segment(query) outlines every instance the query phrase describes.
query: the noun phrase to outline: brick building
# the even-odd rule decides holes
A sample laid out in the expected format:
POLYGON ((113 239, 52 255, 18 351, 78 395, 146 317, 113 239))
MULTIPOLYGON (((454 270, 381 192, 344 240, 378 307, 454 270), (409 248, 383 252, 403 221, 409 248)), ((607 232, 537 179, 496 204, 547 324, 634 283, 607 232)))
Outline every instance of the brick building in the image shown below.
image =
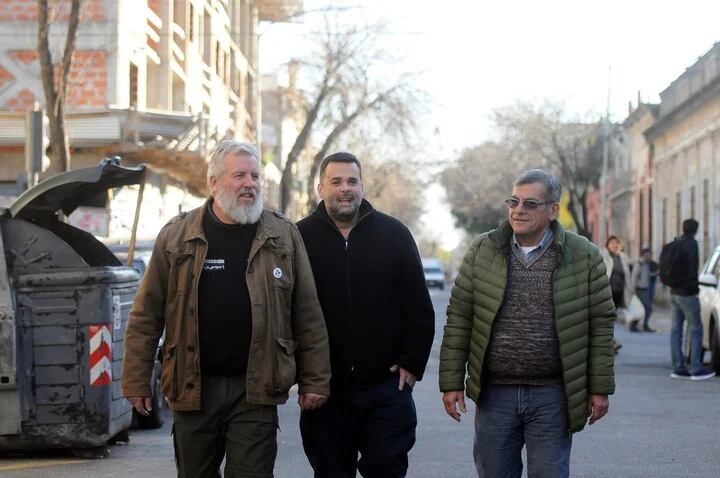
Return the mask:
MULTIPOLYGON (((303 6, 300 0, 84 0, 70 75, 70 92, 66 109, 66 128, 71 148, 73 169, 96 164, 102 157, 118 154, 127 162, 144 162, 150 169, 148 197, 151 204, 143 210, 154 225, 197 203, 199 197, 205 194, 206 157, 219 138, 231 137, 260 144, 260 108, 257 33, 259 20, 279 21, 292 15, 303 6)), ((0 114, 0 183, 8 196, 24 172, 25 112, 44 101, 37 50, 38 1, 34 0, 3 0, 0 4, 0 114)), ((51 0, 50 44, 54 61, 61 56, 69 11, 69 0, 51 0)), ((112 205, 106 211, 108 221, 113 222, 112 205)))

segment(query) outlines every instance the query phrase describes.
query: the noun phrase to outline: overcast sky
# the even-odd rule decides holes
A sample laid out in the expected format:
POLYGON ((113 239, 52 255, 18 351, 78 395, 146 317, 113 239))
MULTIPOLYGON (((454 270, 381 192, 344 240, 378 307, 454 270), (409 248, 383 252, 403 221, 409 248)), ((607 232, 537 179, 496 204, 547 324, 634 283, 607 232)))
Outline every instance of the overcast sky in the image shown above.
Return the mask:
MULTIPOLYGON (((644 101, 658 102, 658 94, 720 39, 720 0, 655 1, 637 0, 572 1, 568 0, 539 1, 535 0, 472 1, 366 0, 354 2, 335 2, 304 0, 305 9, 312 10, 328 4, 363 5, 352 13, 370 19, 383 18, 389 26, 383 41, 388 49, 403 56, 406 69, 423 72, 419 86, 429 93, 432 104, 426 126, 440 133, 432 137, 436 148, 450 158, 463 148, 477 144, 490 136, 488 117, 494 108, 524 100, 561 99, 571 113, 596 118, 604 113, 608 90, 608 68, 611 67, 611 120, 622 121, 627 115, 628 101, 636 102, 639 90, 644 101)), ((303 54, 303 34, 312 29, 311 14, 304 24, 263 26, 261 40, 261 71, 266 72, 292 57, 303 54)), ((435 226, 447 212, 438 211, 429 214, 435 226)))

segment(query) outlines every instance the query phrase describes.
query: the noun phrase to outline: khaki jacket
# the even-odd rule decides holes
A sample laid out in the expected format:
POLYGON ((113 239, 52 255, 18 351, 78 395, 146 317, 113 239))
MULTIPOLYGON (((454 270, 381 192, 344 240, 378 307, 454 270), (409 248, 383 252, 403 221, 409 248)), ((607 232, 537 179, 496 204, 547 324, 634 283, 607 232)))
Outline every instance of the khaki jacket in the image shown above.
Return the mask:
MULTIPOLYGON (((247 370, 247 398, 250 403, 271 405, 285 403, 292 384, 299 383, 299 393, 313 393, 329 395, 330 365, 326 327, 318 300, 311 268, 303 242, 295 225, 278 213, 263 210, 250 251, 246 277, 252 308, 252 331, 247 370)), ((165 337, 161 378, 162 390, 171 408, 178 411, 199 410, 201 405, 201 384, 198 327, 198 285, 207 251, 207 244, 202 226, 202 217, 206 210, 204 206, 172 219, 157 236, 152 256, 135 299, 126 330, 121 386, 123 397, 151 396, 150 382, 157 344, 164 330, 165 337)))

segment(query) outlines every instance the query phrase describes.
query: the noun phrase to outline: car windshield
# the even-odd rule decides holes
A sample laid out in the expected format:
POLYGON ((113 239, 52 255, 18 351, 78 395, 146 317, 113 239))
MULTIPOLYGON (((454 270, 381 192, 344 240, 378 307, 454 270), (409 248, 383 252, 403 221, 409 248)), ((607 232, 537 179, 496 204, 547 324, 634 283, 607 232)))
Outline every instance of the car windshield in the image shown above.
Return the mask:
POLYGON ((442 271, 440 268, 434 267, 425 267, 424 270, 425 273, 442 273, 442 271))

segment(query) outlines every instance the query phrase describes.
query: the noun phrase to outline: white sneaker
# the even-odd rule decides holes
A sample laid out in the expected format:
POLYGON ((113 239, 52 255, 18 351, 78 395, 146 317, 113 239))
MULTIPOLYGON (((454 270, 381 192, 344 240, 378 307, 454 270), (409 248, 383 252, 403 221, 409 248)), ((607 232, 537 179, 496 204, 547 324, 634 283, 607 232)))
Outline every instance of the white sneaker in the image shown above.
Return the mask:
POLYGON ((713 371, 705 370, 703 370, 698 373, 694 374, 691 376, 691 380, 697 381, 709 379, 715 376, 717 374, 713 371))

